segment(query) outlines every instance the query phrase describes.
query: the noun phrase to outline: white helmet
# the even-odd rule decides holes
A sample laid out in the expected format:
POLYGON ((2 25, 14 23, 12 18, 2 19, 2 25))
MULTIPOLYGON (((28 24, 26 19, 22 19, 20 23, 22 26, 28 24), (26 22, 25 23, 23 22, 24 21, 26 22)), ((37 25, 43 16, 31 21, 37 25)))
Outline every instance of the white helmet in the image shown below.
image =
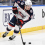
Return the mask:
POLYGON ((28 1, 25 1, 25 5, 29 5, 32 6, 32 2, 30 0, 26 0, 28 1))

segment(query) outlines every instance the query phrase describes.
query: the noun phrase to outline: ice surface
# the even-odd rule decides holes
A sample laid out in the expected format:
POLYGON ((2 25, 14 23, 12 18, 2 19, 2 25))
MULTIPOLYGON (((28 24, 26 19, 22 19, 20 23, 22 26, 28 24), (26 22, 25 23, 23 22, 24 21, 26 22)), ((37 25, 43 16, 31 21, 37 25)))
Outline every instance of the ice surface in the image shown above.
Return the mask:
MULTIPOLYGON (((45 30, 40 30, 38 31, 31 32, 23 34, 22 33, 23 37, 24 42, 26 42, 26 45, 45 45, 45 30), (31 42, 31 44, 29 44, 27 43, 31 42)), ((16 35, 18 36, 13 40, 9 40, 9 37, 4 38, 0 38, 0 45, 23 45, 21 39, 20 35, 16 35)))

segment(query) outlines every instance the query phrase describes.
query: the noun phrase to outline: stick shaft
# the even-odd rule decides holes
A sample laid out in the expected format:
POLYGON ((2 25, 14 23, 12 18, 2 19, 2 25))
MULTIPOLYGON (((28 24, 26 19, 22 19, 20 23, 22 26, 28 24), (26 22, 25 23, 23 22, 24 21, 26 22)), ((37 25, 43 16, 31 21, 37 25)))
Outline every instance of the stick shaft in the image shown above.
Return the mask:
MULTIPOLYGON (((23 38, 21 33, 21 29, 20 32, 22 43, 23 43, 23 38)), ((23 44, 23 45, 24 45, 25 44, 23 44)))

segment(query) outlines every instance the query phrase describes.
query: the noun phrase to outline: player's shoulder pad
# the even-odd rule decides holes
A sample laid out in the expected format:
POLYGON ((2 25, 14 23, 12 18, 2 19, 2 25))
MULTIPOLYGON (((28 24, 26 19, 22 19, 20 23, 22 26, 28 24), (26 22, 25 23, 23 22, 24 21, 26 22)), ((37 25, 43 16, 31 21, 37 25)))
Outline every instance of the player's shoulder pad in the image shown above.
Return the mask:
POLYGON ((33 10, 31 7, 30 10, 33 10))
POLYGON ((30 13, 33 13, 33 9, 31 7, 30 9, 30 13))

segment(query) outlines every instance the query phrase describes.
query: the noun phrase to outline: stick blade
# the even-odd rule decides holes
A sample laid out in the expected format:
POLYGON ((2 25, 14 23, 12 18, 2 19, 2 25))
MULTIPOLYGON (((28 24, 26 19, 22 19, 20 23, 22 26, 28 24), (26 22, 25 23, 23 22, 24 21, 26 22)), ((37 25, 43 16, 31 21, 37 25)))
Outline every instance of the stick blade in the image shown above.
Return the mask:
POLYGON ((25 43, 27 42, 23 42, 23 45, 27 44, 25 43))

